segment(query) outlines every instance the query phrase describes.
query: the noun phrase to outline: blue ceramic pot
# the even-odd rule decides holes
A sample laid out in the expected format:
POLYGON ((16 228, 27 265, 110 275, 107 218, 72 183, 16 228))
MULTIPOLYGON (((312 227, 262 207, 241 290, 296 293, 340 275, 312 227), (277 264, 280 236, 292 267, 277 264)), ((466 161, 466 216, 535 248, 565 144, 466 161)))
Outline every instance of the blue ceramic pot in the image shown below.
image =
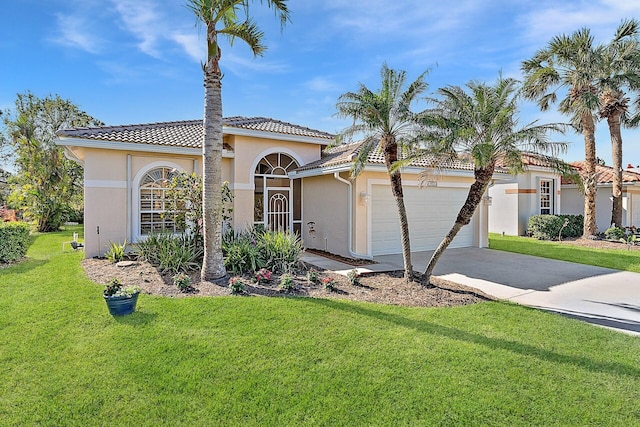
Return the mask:
POLYGON ((139 293, 137 293, 130 297, 126 296, 104 296, 107 306, 111 315, 115 316, 119 316, 126 315, 133 313, 135 310, 139 293))

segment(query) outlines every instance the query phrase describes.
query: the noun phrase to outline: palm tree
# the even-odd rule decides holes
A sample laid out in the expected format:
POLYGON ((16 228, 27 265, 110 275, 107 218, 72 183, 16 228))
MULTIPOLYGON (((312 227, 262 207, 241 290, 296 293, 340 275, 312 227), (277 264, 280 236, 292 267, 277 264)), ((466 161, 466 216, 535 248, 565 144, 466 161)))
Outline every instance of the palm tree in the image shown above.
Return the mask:
MULTIPOLYGON (((223 138, 221 87, 222 74, 220 69, 221 49, 217 39, 219 35, 227 38, 232 45, 236 38, 245 42, 255 56, 261 56, 267 48, 262 43, 263 33, 249 15, 250 0, 188 0, 187 7, 193 11, 198 21, 206 27, 207 41, 207 60, 203 65, 205 93, 204 111, 203 172, 203 214, 204 254, 201 276, 202 280, 214 280, 226 276, 222 251, 222 178, 221 173, 223 138)), ((282 27, 289 20, 289 14, 286 0, 267 0, 268 7, 273 9, 279 17, 282 27)))
POLYGON ((572 126, 582 131, 585 147, 585 174, 582 178, 585 195, 584 218, 584 237, 595 236, 597 230, 595 210, 596 200, 596 157, 594 112, 598 110, 599 106, 597 79, 602 50, 594 47, 589 29, 584 28, 575 32, 571 36, 563 35, 554 37, 543 50, 538 51, 533 58, 522 63, 522 71, 526 74, 522 92, 527 99, 538 100, 539 107, 544 111, 557 101, 557 89, 562 88, 567 89, 567 95, 559 104, 558 108, 561 113, 570 115, 572 126))
POLYGON ((412 104, 429 87, 424 80, 427 72, 423 73, 413 82, 406 87, 406 72, 393 70, 384 63, 381 70, 382 85, 379 91, 373 92, 361 83, 357 92, 347 92, 338 97, 336 117, 353 119, 353 124, 342 131, 337 137, 337 141, 351 140, 355 136, 363 136, 364 140, 350 173, 355 177, 364 170, 368 156, 375 150, 382 150, 390 179, 392 193, 396 202, 401 232, 402 251, 404 263, 404 276, 409 281, 413 273, 408 222, 404 202, 401 172, 393 167, 402 157, 403 150, 416 141, 415 129, 420 115, 411 111, 412 104))
POLYGON ((507 168, 514 175, 524 170, 522 155, 526 152, 537 154, 550 153, 553 157, 544 156, 550 166, 559 171, 564 165, 554 156, 567 148, 565 143, 552 143, 547 140, 548 131, 563 132, 564 126, 560 124, 537 125, 534 121, 518 129, 518 111, 517 102, 519 95, 516 80, 500 76, 493 87, 483 83, 471 82, 466 85, 467 90, 457 86, 451 86, 438 90, 441 99, 433 101, 436 107, 426 112, 424 123, 427 129, 423 134, 427 145, 421 154, 432 154, 451 159, 465 159, 474 162, 474 181, 452 227, 432 255, 422 278, 428 283, 438 260, 463 226, 469 223, 491 180, 498 164, 507 168))
POLYGON ((621 122, 632 125, 627 116, 630 98, 626 97, 625 90, 637 91, 640 87, 640 57, 638 37, 638 20, 624 20, 618 28, 612 40, 603 48, 600 62, 601 72, 598 83, 600 90, 599 98, 600 102, 599 116, 607 121, 611 139, 612 149, 612 159, 614 174, 613 178, 611 223, 618 227, 622 227, 622 149, 621 122))

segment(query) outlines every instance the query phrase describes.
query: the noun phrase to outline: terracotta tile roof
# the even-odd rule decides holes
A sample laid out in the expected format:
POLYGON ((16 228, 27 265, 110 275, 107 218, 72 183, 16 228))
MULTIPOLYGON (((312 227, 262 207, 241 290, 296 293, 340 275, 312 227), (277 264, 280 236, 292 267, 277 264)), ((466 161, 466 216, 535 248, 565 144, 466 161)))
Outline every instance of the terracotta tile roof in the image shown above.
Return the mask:
MULTIPOLYGON (((329 149, 324 152, 321 159, 298 168, 297 171, 303 171, 315 169, 320 169, 350 164, 357 156, 364 142, 357 142, 355 143, 340 145, 329 149)), ((473 163, 458 160, 450 161, 439 159, 434 156, 426 156, 409 163, 410 167, 464 170, 472 171, 474 167, 473 163)), ((370 153, 367 160, 369 164, 374 164, 384 165, 384 155, 379 148, 370 153)))
MULTIPOLYGON (((598 180, 598 184, 605 184, 613 182, 613 168, 611 167, 598 164, 596 167, 596 172, 598 180)), ((629 183, 640 182, 640 173, 623 170, 622 179, 623 183, 629 183)), ((585 161, 578 161, 569 163, 580 175, 584 175, 585 165, 585 161)), ((562 184, 572 184, 572 181, 563 177, 562 180, 562 184)))
MULTIPOLYGON (((543 155, 532 153, 524 152, 521 157, 522 161, 525 166, 548 167, 553 167, 550 162, 551 157, 543 155)), ((504 159, 502 158, 497 161, 497 166, 503 168, 507 168, 504 164, 504 159)))
MULTIPOLYGON (((107 141, 195 148, 201 148, 201 141, 203 129, 201 120, 191 120, 189 121, 182 121, 114 126, 88 127, 59 130, 56 134, 60 137, 69 137, 102 141, 107 141)), ((234 128, 258 131, 327 139, 327 143, 334 138, 332 134, 268 118, 257 117, 249 118, 237 116, 223 119, 223 125, 227 128, 234 128)))

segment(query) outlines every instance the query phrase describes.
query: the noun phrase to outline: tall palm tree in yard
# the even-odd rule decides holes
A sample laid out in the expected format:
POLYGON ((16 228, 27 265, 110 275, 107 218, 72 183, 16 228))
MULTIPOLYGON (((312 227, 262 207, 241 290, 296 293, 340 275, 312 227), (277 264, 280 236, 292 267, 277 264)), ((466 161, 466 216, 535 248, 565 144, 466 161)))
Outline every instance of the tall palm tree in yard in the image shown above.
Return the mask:
POLYGON ((474 162, 474 181, 452 227, 432 255, 422 278, 428 283, 438 260, 463 226, 469 223, 487 188, 498 164, 509 169, 514 175, 524 170, 523 157, 525 152, 543 155, 547 152, 551 157, 545 156, 549 165, 559 170, 563 168, 563 163, 555 159, 555 155, 566 149, 566 144, 549 142, 546 135, 550 131, 563 132, 564 126, 560 124, 538 125, 534 122, 518 128, 518 109, 517 102, 519 94, 516 80, 500 76, 493 86, 475 82, 468 83, 465 89, 455 86, 450 86, 439 90, 440 99, 434 100, 435 108, 428 110, 423 122, 427 129, 423 134, 426 139, 426 147, 424 153, 452 159, 466 159, 474 162))
POLYGON ((614 172, 612 194, 612 210, 611 223, 618 227, 622 227, 622 146, 621 123, 625 122, 629 125, 634 125, 627 117, 630 99, 626 95, 625 91, 631 90, 637 92, 640 87, 640 57, 638 35, 639 23, 635 20, 624 20, 618 28, 612 40, 602 48, 598 86, 600 90, 599 98, 600 104, 599 114, 601 118, 606 119, 610 133, 612 149, 612 165, 614 172))
POLYGON ((595 236, 597 231, 595 210, 596 202, 596 187, 597 181, 596 168, 595 123, 594 113, 600 106, 597 80, 602 49, 594 48, 594 42, 589 30, 585 28, 575 32, 570 36, 564 35, 553 37, 545 49, 540 50, 530 59, 523 62, 521 67, 525 77, 523 92, 526 98, 538 101, 539 108, 544 111, 557 101, 557 91, 561 88, 567 89, 567 95, 559 104, 558 108, 560 112, 571 116, 571 124, 582 131, 585 147, 585 174, 582 178, 585 195, 584 218, 584 237, 595 236))
POLYGON ((393 166, 402 158, 404 150, 416 142, 416 125, 420 116, 411 110, 412 105, 428 87, 424 79, 427 72, 422 73, 414 82, 406 85, 406 71, 396 71, 383 64, 381 71, 382 85, 378 92, 373 92, 361 83, 357 91, 344 93, 338 99, 336 116, 353 120, 353 124, 342 131, 337 137, 337 141, 350 140, 355 136, 365 138, 351 171, 352 176, 356 176, 363 171, 368 157, 373 151, 378 149, 382 151, 390 179, 392 192, 396 202, 400 227, 405 279, 409 280, 413 274, 408 221, 404 202, 401 172, 393 166))
MULTIPOLYGON (((198 21, 206 27, 207 45, 207 59, 203 65, 205 94, 204 110, 203 173, 203 227, 205 248, 201 276, 203 280, 214 280, 224 277, 226 273, 222 251, 222 178, 221 174, 223 138, 221 83, 222 74, 220 68, 221 50, 218 40, 219 35, 226 38, 232 43, 237 39, 244 41, 255 56, 261 56, 267 48, 261 43, 264 34, 250 17, 249 12, 250 0, 188 0, 187 7, 193 11, 198 21)), ((267 6, 273 8, 283 27, 289 17, 287 0, 266 0, 267 6)))

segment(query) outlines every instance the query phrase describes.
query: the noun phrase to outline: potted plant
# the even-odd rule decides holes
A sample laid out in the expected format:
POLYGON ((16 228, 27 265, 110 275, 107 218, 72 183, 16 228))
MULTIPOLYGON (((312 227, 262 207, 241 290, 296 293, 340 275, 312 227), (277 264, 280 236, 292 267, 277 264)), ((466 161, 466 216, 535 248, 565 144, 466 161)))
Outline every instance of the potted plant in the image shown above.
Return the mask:
POLYGON ((105 289, 103 295, 108 308, 111 315, 116 316, 127 315, 134 312, 139 294, 141 290, 139 286, 131 286, 123 287, 121 283, 118 279, 114 278, 110 280, 105 289))

